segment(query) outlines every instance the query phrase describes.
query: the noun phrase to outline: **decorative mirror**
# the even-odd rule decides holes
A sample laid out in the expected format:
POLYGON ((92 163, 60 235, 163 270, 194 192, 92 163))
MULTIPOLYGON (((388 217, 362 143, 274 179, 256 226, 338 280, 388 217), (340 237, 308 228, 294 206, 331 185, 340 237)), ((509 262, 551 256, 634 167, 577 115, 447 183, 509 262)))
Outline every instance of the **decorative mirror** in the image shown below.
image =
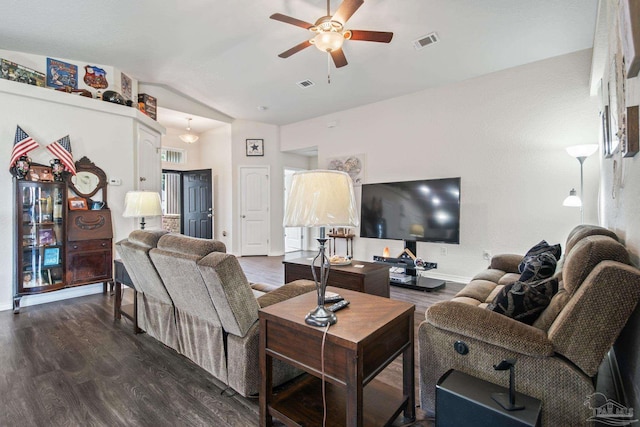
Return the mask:
POLYGON ((89 199, 101 190, 102 194, 103 207, 106 208, 107 194, 107 180, 106 175, 102 169, 98 167, 85 156, 75 163, 76 171, 75 176, 69 174, 67 177, 67 182, 70 189, 80 197, 89 199))

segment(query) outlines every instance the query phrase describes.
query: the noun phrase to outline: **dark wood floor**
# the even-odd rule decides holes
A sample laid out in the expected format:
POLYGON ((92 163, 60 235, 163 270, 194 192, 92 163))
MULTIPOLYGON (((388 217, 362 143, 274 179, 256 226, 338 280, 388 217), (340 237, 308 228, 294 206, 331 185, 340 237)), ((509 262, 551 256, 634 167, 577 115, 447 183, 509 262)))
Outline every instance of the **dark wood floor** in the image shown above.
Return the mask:
MULTIPOLYGON (((20 314, 14 315, 11 310, 0 313, 0 426, 258 426, 258 402, 225 391, 225 387, 202 369, 145 334, 134 335, 129 321, 113 322, 113 296, 94 295, 47 304, 23 308, 20 314)), ((250 281, 281 285, 283 280, 282 257, 247 257, 239 259, 250 281)), ((450 298, 462 285, 448 284, 445 290, 429 293, 392 287, 391 298, 416 303, 416 325, 423 320, 425 308, 437 301, 450 298)), ((400 388, 400 364, 397 360, 380 375, 381 380, 400 388)), ((432 426, 432 422, 418 409, 418 419, 412 426, 432 426)), ((393 426, 403 425, 399 420, 393 426)))

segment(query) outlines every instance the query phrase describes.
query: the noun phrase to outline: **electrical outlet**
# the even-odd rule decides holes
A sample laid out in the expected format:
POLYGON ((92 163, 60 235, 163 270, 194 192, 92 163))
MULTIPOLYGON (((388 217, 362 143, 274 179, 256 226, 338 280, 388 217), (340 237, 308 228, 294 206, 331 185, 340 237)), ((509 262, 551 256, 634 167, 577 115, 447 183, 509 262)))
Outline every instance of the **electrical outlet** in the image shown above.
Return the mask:
POLYGON ((445 247, 440 247, 440 255, 443 256, 447 256, 448 252, 447 248, 445 247))
POLYGON ((483 250, 482 257, 483 255, 483 259, 487 260, 491 260, 492 256, 491 251, 489 250, 483 250))
POLYGON ((425 269, 437 269, 437 263, 431 262, 425 262, 425 266, 424 264, 425 269))

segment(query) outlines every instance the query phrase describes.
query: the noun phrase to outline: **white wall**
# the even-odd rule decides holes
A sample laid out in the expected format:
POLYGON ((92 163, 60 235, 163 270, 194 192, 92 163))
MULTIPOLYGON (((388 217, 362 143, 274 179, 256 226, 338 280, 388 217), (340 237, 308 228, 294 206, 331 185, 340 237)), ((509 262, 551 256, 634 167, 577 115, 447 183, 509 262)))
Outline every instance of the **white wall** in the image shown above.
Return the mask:
MULTIPOLYGON (((590 97, 588 84, 591 50, 586 50, 490 74, 445 87, 431 89, 365 106, 285 126, 281 130, 281 147, 284 152, 317 145, 319 152, 319 167, 325 167, 327 157, 361 153, 366 153, 366 183, 461 176, 462 180, 461 201, 461 245, 418 243, 418 256, 440 264, 434 275, 450 278, 467 279, 487 266, 481 251, 522 253, 542 239, 563 244, 568 232, 579 222, 579 210, 561 206, 571 187, 579 188, 579 163, 565 152, 565 146, 598 142, 598 108, 596 99, 590 97), (326 124, 336 120, 337 126, 330 129, 326 124), (441 248, 446 248, 447 256, 441 255, 441 248)), ((599 163, 589 158, 585 163, 585 223, 597 223, 596 197, 598 190, 599 163)), ((355 258, 369 260, 389 245, 392 254, 401 252, 402 241, 355 239, 355 258)))
MULTIPOLYGON (((44 146, 64 136, 69 134, 74 158, 78 160, 85 155, 105 172, 108 178, 118 178, 122 180, 122 186, 108 186, 108 203, 111 208, 114 232, 114 242, 127 236, 135 227, 134 219, 122 219, 123 203, 126 191, 134 189, 134 148, 135 122, 132 118, 79 107, 72 105, 66 105, 0 91, 0 140, 5 142, 0 145, 0 157, 8 162, 11 152, 17 124, 42 146, 29 154, 34 162, 48 164, 52 156, 44 146)), ((5 236, 0 242, 0 259, 4 260, 5 267, 0 270, 0 310, 11 308, 13 291, 12 265, 15 263, 13 241, 13 186, 7 163, 5 165, 4 178, 0 180, 0 235, 5 236)), ((96 286, 75 288, 75 292, 96 291, 96 286)), ((23 298, 23 305, 28 305, 30 300, 37 300, 40 296, 23 298)), ((25 88, 29 94, 38 91, 49 92, 40 88, 25 88)), ((67 97, 72 95, 53 93, 53 97, 67 97)), ((54 293, 59 297, 63 297, 69 290, 54 293)), ((115 108, 127 108, 122 106, 108 105, 107 110, 115 108)), ((3 87, 19 83, 3 82, 3 87)), ((102 102, 95 100, 87 100, 83 103, 102 102)))

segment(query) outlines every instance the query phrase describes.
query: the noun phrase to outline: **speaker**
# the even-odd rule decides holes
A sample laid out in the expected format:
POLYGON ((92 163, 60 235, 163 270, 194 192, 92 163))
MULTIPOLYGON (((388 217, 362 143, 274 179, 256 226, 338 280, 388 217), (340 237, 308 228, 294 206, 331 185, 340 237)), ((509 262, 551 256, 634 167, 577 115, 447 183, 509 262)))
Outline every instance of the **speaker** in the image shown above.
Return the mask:
POLYGON ((525 406, 523 410, 507 411, 491 398, 491 393, 508 393, 508 389, 454 370, 449 370, 439 380, 436 386, 436 427, 459 427, 464 426, 485 427, 492 427, 496 426, 509 427, 540 426, 541 410, 541 401, 516 392, 516 402, 525 406))

